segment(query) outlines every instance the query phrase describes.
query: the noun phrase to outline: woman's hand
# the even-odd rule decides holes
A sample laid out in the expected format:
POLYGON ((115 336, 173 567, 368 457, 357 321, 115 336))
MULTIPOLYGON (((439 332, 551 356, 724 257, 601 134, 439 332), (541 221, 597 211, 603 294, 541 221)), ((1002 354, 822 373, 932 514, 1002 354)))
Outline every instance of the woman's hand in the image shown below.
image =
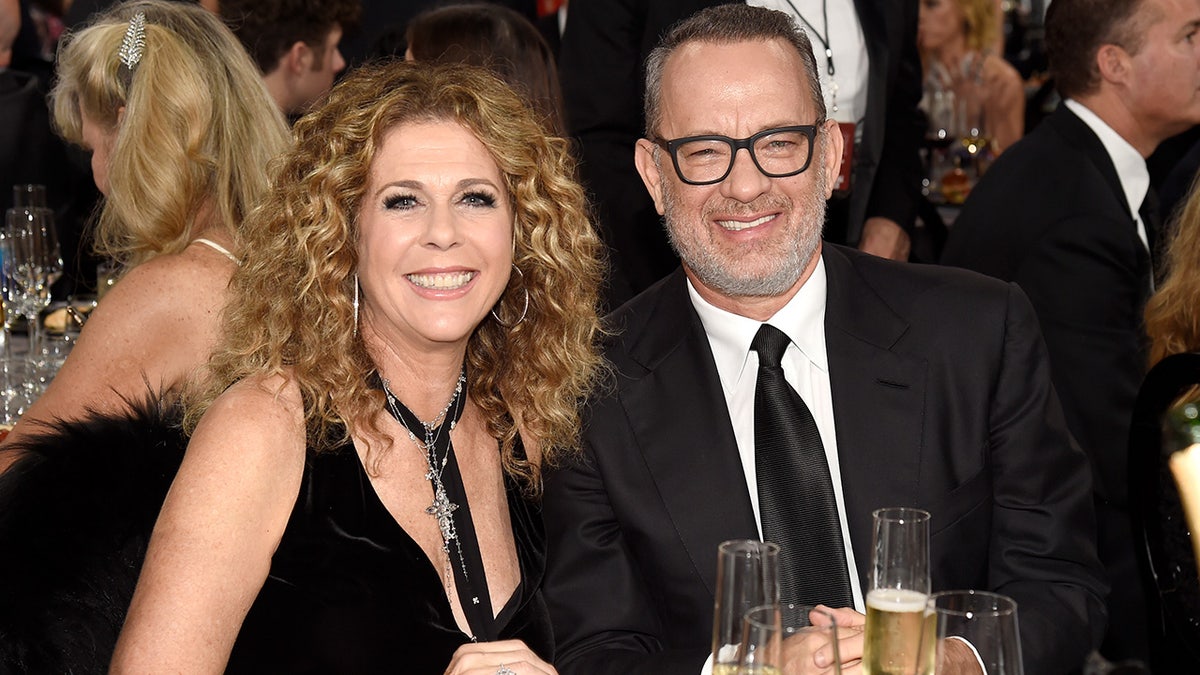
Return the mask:
POLYGON ((464 645, 457 649, 444 675, 557 675, 557 670, 551 665, 542 660, 519 639, 493 642, 473 643, 464 645))

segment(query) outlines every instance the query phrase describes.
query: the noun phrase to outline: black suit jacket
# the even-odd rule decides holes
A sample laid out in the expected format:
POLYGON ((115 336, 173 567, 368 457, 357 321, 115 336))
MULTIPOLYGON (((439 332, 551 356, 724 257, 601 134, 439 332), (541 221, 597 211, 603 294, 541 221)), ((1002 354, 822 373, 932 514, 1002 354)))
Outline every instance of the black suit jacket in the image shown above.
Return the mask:
MULTIPOLYGON (((934 589, 987 588, 1016 598, 1028 674, 1061 673, 1078 667, 1103 630, 1105 585, 1094 553, 1094 523, 1085 461, 1065 431, 1033 312, 1018 288, 969 273, 889 262, 828 244, 823 251, 829 285, 825 325, 836 433, 851 541, 863 584, 870 562, 871 510, 889 506, 917 506, 932 512, 931 571, 934 589)), ((744 475, 708 341, 679 271, 639 296, 613 316, 618 332, 607 352, 616 372, 614 385, 590 405, 583 456, 549 475, 544 493, 549 555, 545 591, 555 628, 559 669, 564 673, 699 673, 711 640, 717 544, 726 539, 758 537, 744 475)))
MULTIPOLYGON (((581 175, 595 198, 601 230, 612 250, 612 288, 608 297, 624 301, 670 272, 679 264, 669 246, 658 216, 632 162, 636 140, 643 135, 643 61, 669 27, 705 7, 721 4, 729 0, 589 0, 572 4, 562 40, 560 71, 568 129, 578 138, 582 160, 581 175)), ((865 218, 875 216, 888 217, 909 230, 915 219, 921 175, 919 148, 925 125, 917 107, 921 97, 922 75, 916 44, 917 0, 855 0, 870 60, 867 102, 862 144, 858 147, 852 194, 841 222, 829 222, 833 241, 857 244, 865 218)))
MULTIPOLYGON (((1146 611, 1129 514, 1127 480, 1128 439, 1133 408, 1146 365, 1141 313, 1151 288, 1152 261, 1136 232, 1136 225, 1111 158, 1094 132, 1066 106, 1062 105, 1027 137, 1005 151, 971 193, 948 238, 942 261, 1018 283, 1029 297, 1040 320, 1050 356, 1052 378, 1063 405, 1068 428, 1090 460, 1094 476, 1099 551, 1113 589, 1108 601, 1110 615, 1129 618, 1113 626, 1105 639, 1104 653, 1111 658, 1147 658, 1146 611)), ((1154 223, 1147 223, 1148 238, 1154 242, 1154 223)))
POLYGON ((1146 365, 1141 314, 1150 289, 1151 266, 1112 162, 1096 134, 1063 104, 1044 123, 1002 155, 972 191, 948 238, 942 261, 1016 283, 1027 293, 1038 315, 1050 355, 1053 380, 1062 402, 1069 428, 1097 471, 1095 485, 1100 500, 1123 509, 1127 505, 1126 461, 1131 413, 1146 365))

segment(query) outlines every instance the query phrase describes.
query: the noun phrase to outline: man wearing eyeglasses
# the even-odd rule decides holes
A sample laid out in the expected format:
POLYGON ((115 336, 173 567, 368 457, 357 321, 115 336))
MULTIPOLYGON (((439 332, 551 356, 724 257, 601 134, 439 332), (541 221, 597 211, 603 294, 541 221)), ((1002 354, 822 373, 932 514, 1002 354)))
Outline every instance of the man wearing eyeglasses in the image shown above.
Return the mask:
MULTIPOLYGON (((1049 378, 1046 356, 1030 304, 1016 287, 967 272, 894 263, 821 241, 824 206, 839 168, 842 136, 825 112, 810 43, 787 14, 736 4, 705 9, 668 33, 647 62, 646 137, 638 142, 635 163, 684 264, 615 314, 607 354, 616 372, 612 384, 589 403, 582 456, 546 476, 544 511, 549 549, 545 592, 557 641, 557 666, 562 674, 699 674, 710 651, 718 543, 726 540, 763 538, 781 543, 780 582, 783 599, 840 607, 840 620, 860 622, 871 559, 872 510, 892 506, 915 506, 932 512, 930 570, 933 590, 969 588, 997 591, 1017 599, 1027 673, 1054 673, 1076 670, 1103 631, 1105 586, 1095 554, 1094 525, 1085 460, 1069 439, 1049 378)), ((861 654, 861 637, 848 629, 840 657, 850 664, 861 654)))

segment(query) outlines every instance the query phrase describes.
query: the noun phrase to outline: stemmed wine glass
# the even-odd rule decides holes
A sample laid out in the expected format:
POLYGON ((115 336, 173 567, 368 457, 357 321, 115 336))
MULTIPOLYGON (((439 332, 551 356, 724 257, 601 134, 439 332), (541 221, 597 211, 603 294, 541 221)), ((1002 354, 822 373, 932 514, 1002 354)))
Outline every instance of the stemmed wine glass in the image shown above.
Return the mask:
POLYGON ((63 264, 50 209, 31 207, 8 209, 2 243, 3 266, 5 279, 4 292, 8 307, 27 317, 31 354, 37 354, 40 347, 40 328, 39 313, 50 304, 50 286, 63 274, 63 264))

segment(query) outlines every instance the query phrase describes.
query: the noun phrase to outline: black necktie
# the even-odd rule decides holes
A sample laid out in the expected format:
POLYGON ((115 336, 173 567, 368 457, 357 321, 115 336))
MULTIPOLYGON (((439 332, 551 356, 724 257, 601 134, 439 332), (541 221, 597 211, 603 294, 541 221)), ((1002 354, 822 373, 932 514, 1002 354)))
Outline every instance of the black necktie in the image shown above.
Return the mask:
POLYGON ((790 341, 786 334, 764 323, 750 346, 760 357, 755 396, 755 456, 760 513, 764 538, 781 546, 779 566, 781 599, 804 604, 824 604, 834 607, 851 607, 852 600, 843 540, 828 464, 816 424, 808 408, 784 378, 781 359, 790 341))
POLYGON ((1147 239, 1147 248, 1150 256, 1152 277, 1157 281, 1161 263, 1158 247, 1158 241, 1161 227, 1160 216, 1158 212, 1158 200, 1153 185, 1148 190, 1139 209, 1139 216, 1144 227, 1147 239))

